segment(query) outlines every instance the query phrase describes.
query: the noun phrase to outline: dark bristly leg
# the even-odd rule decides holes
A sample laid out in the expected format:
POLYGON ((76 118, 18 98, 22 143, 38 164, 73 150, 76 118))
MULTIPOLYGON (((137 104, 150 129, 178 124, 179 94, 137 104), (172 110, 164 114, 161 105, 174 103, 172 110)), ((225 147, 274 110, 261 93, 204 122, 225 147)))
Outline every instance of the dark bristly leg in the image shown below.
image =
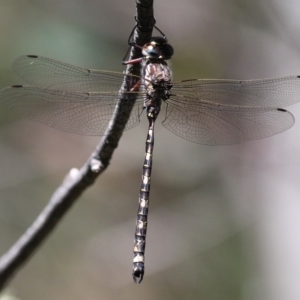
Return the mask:
POLYGON ((143 167, 142 182, 139 195, 139 205, 138 209, 136 225, 134 243, 134 248, 133 271, 132 275, 135 283, 139 283, 142 281, 144 274, 145 250, 146 240, 147 223, 149 202, 150 186, 151 175, 152 165, 152 158, 154 143, 154 126, 155 118, 152 114, 148 113, 149 126, 147 138, 146 143, 146 151, 144 163, 143 167))

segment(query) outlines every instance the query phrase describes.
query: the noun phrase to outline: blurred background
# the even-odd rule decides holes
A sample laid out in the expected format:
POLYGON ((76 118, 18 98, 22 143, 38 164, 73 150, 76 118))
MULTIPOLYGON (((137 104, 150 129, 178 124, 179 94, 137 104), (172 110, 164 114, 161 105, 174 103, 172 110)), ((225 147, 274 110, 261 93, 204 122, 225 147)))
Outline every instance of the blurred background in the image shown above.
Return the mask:
MULTIPOLYGON (((83 299, 142 299, 269 300, 300 300, 300 104, 288 108, 296 117, 296 126, 282 134, 262 140, 230 146, 209 147, 190 143, 172 134, 157 122, 146 256, 146 275, 141 285, 133 284, 131 273, 133 239, 147 127, 147 121, 144 115, 140 125, 124 134, 108 169, 80 199, 50 237, 11 282, 6 293, 18 299, 42 300, 83 299)), ((174 1, 160 0, 154 4, 157 25, 166 35, 175 49, 175 55, 171 62, 175 80, 199 78, 250 79, 300 74, 300 2, 295 0, 198 0, 174 1)), ((75 0, 0 0, 0 88, 10 85, 24 83, 11 71, 11 63, 22 54, 35 54, 49 57, 82 67, 118 71, 123 71, 121 61, 127 49, 127 39, 134 25, 135 1, 75 0)), ((99 138, 64 133, 35 122, 17 120, 0 111, 0 254, 5 253, 34 220, 69 170, 82 165, 99 142, 99 138)))

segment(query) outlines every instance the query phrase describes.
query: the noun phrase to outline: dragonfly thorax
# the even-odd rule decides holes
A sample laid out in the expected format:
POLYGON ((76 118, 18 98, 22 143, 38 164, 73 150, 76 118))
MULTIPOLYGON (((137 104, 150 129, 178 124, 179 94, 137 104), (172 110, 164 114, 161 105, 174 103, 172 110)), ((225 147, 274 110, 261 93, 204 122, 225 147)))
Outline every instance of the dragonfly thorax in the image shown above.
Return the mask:
POLYGON ((170 90, 172 86, 172 74, 171 70, 165 61, 157 62, 153 62, 149 59, 145 64, 143 71, 143 75, 144 85, 147 92, 148 99, 154 99, 152 100, 158 99, 167 100, 170 96, 170 90))
POLYGON ((156 119, 157 116, 160 110, 161 104, 163 100, 169 99, 170 95, 170 90, 172 86, 172 81, 171 83, 172 75, 171 70, 165 61, 157 62, 154 63, 148 60, 145 65, 143 69, 143 76, 144 86, 146 91, 145 106, 147 110, 147 116, 156 119))

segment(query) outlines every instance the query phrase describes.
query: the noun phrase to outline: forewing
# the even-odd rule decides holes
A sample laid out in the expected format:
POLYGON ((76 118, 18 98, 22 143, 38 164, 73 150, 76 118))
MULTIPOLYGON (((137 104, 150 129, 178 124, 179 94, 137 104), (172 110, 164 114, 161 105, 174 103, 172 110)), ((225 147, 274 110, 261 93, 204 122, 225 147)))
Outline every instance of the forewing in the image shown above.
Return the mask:
MULTIPOLYGON (((14 86, 3 89, 0 93, 0 104, 2 108, 11 110, 16 114, 21 117, 32 119, 63 131, 86 135, 103 135, 112 117, 115 107, 120 96, 119 93, 83 93, 41 88, 30 86, 14 86)), ((130 129, 138 124, 141 107, 142 107, 141 97, 140 94, 135 106, 132 111, 131 116, 127 124, 126 129, 130 129)), ((120 105, 120 114, 128 112, 128 102, 133 101, 134 93, 125 93, 126 97, 122 101, 120 105)))
MULTIPOLYGON (((65 63, 41 56, 28 55, 26 56, 22 56, 16 59, 12 66, 15 73, 31 85, 40 87, 82 92, 116 92, 119 90, 124 79, 124 75, 123 73, 100 70, 86 69, 73 66, 65 63)), ((139 80, 139 76, 127 75, 127 81, 137 82, 139 80)))
POLYGON ((196 106, 190 105, 180 106, 168 99, 166 118, 162 124, 169 130, 180 137, 195 143, 210 145, 232 144, 239 143, 250 140, 259 139, 274 135, 282 132, 291 127, 294 123, 294 119, 293 115, 284 109, 252 107, 243 107, 218 104, 206 102, 196 106))
POLYGON ((188 104, 197 106, 201 105, 201 101, 208 101, 216 104, 231 105, 257 107, 284 107, 296 103, 300 101, 300 80, 299 76, 289 76, 285 77, 264 79, 252 80, 223 80, 203 79, 187 80, 175 83, 174 83, 171 94, 180 97, 179 101, 182 101, 188 104))

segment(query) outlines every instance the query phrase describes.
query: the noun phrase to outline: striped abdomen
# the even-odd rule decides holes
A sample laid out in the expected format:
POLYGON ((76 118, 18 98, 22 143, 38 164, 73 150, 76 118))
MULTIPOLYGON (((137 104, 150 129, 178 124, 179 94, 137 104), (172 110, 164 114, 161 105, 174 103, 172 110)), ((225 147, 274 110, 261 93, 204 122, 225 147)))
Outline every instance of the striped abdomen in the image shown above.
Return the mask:
POLYGON ((152 164, 152 156, 154 144, 154 119, 150 118, 149 121, 149 128, 146 143, 146 151, 144 163, 143 167, 142 182, 139 195, 139 204, 136 223, 135 235, 134 242, 134 246, 133 273, 133 277, 134 281, 139 283, 142 281, 144 273, 145 249, 146 241, 147 223, 148 215, 149 199, 150 187, 152 164))

